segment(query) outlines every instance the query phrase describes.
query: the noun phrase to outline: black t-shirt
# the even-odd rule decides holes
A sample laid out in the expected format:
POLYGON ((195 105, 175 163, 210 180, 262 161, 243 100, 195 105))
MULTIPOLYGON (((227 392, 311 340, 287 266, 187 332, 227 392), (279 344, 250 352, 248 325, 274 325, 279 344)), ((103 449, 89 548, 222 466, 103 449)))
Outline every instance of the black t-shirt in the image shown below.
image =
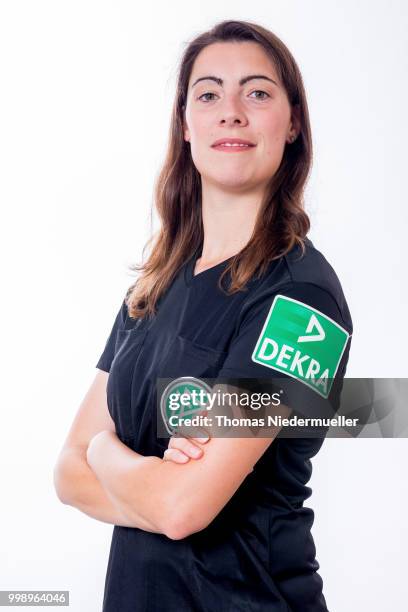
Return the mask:
MULTIPOLYGON (((211 377, 264 378, 272 373, 285 377, 306 377, 309 366, 313 379, 312 348, 307 358, 286 347, 283 351, 285 330, 280 329, 281 345, 264 343, 266 326, 291 327, 297 334, 308 316, 309 326, 303 330, 306 336, 323 334, 328 320, 335 344, 329 352, 330 376, 340 380, 344 377, 350 349, 352 320, 338 277, 323 255, 307 239, 305 256, 297 245, 285 256, 270 263, 267 272, 260 279, 252 278, 246 289, 228 296, 217 287, 218 277, 231 258, 194 276, 193 272, 201 247, 183 267, 159 301, 155 318, 130 319, 124 299, 96 368, 110 372, 107 385, 108 408, 116 426, 117 435, 128 447, 141 454, 162 457, 169 439, 157 437, 157 378, 182 376, 211 377)), ((314 511, 302 504, 313 492, 306 484, 312 474, 311 458, 320 450, 324 437, 276 437, 230 500, 208 527, 180 540, 170 540, 165 535, 114 525, 104 592, 103 612, 288 612, 327 612, 314 542, 310 531, 314 520, 314 511)), ((295 408, 307 417, 309 410, 306 402, 295 408)), ((322 394, 312 389, 309 395, 316 398, 322 394)))

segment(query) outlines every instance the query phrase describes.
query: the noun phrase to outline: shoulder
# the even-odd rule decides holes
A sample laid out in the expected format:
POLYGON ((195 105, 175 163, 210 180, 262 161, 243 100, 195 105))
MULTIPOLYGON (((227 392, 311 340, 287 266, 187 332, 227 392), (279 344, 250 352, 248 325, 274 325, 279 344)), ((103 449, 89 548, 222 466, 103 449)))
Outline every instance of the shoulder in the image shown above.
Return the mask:
POLYGON ((353 327, 351 315, 341 283, 334 269, 322 252, 317 249, 309 238, 306 237, 304 253, 298 244, 288 253, 279 259, 272 262, 264 276, 254 284, 251 292, 244 304, 241 313, 244 317, 262 303, 269 303, 278 295, 286 296, 321 311, 343 325, 351 335, 353 327))
MULTIPOLYGON (((254 378, 277 375, 296 379, 306 384, 313 392, 318 391, 326 400, 335 378, 344 376, 349 356, 353 328, 350 314, 340 281, 329 262, 308 239, 304 253, 300 247, 293 248, 290 253, 271 262, 265 274, 259 279, 252 278, 251 289, 240 310, 227 358, 219 375, 254 378)), ((293 399, 293 405, 299 406, 299 399, 294 397, 290 388, 286 387, 286 397, 293 399)), ((316 396, 312 393, 309 400, 316 396)))
POLYGON ((294 282, 312 283, 330 292, 339 299, 344 296, 340 281, 334 269, 325 256, 315 247, 310 239, 305 238, 305 250, 303 255, 300 247, 297 244, 284 258, 290 280, 294 282))

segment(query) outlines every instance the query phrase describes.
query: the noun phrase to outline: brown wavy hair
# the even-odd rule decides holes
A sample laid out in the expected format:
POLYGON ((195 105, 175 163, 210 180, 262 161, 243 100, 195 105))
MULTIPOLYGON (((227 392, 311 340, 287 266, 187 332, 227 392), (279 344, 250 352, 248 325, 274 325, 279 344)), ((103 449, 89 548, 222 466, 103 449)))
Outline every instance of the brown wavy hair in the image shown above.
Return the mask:
POLYGON ((304 254, 304 239, 310 228, 309 218, 304 209, 304 191, 312 163, 312 142, 308 108, 301 73, 291 53, 280 39, 270 31, 252 22, 227 20, 221 22, 192 40, 183 53, 179 67, 176 93, 172 111, 168 145, 165 160, 154 185, 154 202, 160 221, 160 229, 147 242, 144 249, 154 241, 150 254, 146 262, 141 265, 134 264, 129 266, 132 272, 142 271, 134 284, 128 289, 125 298, 130 317, 134 318, 155 315, 156 304, 181 268, 203 243, 204 235, 201 208, 201 178, 192 160, 189 143, 184 140, 183 119, 189 80, 194 62, 201 50, 214 43, 232 41, 252 41, 260 44, 275 66, 278 76, 286 91, 291 107, 299 106, 300 131, 295 141, 286 145, 279 169, 271 178, 260 207, 251 239, 241 251, 235 255, 225 268, 218 281, 219 288, 224 291, 222 283, 226 275, 230 273, 230 284, 226 291, 229 295, 245 288, 246 283, 258 272, 257 277, 264 275, 270 261, 285 255, 297 242, 304 254))

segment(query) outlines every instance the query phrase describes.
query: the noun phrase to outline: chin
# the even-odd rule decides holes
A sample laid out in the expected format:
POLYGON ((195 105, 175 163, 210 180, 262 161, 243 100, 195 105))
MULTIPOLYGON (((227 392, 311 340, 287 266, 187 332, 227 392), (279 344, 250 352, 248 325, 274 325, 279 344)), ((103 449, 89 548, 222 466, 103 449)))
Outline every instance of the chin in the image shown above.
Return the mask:
POLYGON ((223 180, 222 181, 216 180, 212 181, 212 185, 217 187, 220 190, 228 191, 232 192, 236 192, 238 193, 249 189, 252 187, 252 183, 245 181, 240 180, 223 180))
POLYGON ((252 176, 244 176, 243 172, 234 171, 233 173, 227 171, 223 172, 219 172, 216 174, 201 174, 202 180, 211 185, 216 186, 221 189, 240 190, 250 187, 254 182, 252 176))

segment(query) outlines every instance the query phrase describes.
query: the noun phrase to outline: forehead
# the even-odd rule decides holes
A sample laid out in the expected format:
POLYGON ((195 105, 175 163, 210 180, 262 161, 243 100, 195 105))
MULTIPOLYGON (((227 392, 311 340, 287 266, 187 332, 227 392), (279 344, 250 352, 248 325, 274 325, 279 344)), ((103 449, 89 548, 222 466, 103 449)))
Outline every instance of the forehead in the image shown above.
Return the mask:
POLYGON ((242 42, 219 42, 209 45, 202 50, 195 60, 189 81, 189 86, 198 78, 209 74, 217 76, 223 79, 226 83, 238 81, 241 77, 251 73, 261 73, 271 77, 279 83, 279 78, 272 60, 263 49, 261 45, 250 41, 242 42))

